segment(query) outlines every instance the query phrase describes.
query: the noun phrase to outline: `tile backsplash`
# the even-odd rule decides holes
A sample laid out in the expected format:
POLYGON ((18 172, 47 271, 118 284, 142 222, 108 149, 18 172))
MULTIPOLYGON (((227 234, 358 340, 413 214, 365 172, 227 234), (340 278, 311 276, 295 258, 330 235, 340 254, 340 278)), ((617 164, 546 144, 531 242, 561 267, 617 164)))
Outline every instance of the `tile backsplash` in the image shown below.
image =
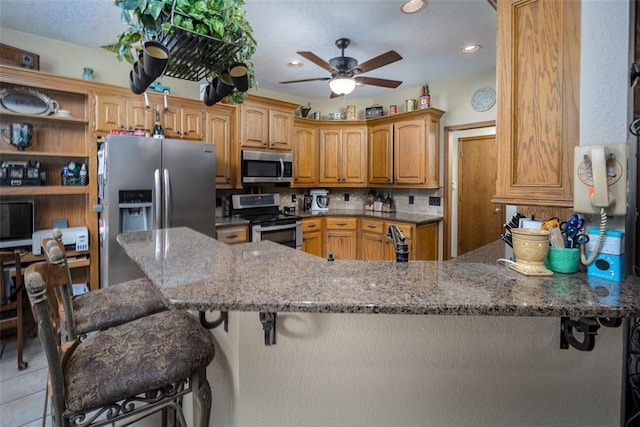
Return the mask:
MULTIPOLYGON (((376 189, 376 193, 381 192, 385 198, 388 193, 394 201, 397 212, 414 213, 443 216, 443 202, 440 189, 431 190, 423 189, 376 189), (437 198, 440 202, 439 206, 429 205, 430 198, 437 198), (413 198, 413 204, 410 204, 410 198, 413 198)), ((334 209, 364 209, 365 199, 370 190, 369 188, 327 188, 329 192, 329 210, 334 209)), ((295 207, 298 212, 302 207, 304 194, 308 194, 310 189, 275 187, 265 187, 253 190, 257 192, 268 193, 272 192, 281 194, 281 208, 288 207, 295 207), (291 200, 294 194, 296 201, 291 200)), ((238 194, 239 190, 216 190, 216 197, 228 197, 232 194, 238 194)), ((221 216, 220 208, 217 208, 217 215, 221 216)))

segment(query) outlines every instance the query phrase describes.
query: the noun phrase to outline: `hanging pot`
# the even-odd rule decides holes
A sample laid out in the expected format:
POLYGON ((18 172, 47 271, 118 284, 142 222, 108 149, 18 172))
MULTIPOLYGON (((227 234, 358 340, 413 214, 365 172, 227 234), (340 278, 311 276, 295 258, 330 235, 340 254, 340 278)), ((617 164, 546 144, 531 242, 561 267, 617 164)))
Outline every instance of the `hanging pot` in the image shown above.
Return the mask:
POLYGON ((155 80, 163 74, 169 59, 169 51, 167 47, 160 43, 155 41, 148 41, 144 43, 143 52, 145 72, 155 80))
POLYGON ((223 98, 230 94, 234 88, 234 84, 232 79, 228 72, 222 72, 218 78, 216 90, 217 95, 223 98))
POLYGON ((206 106, 211 106, 220 101, 223 98, 217 94, 218 77, 216 77, 209 83, 205 89, 204 98, 203 96, 203 101, 206 106))
POLYGON ((249 80, 248 69, 245 63, 234 63, 229 69, 229 73, 235 86, 238 91, 242 92, 246 92, 249 87, 249 80))

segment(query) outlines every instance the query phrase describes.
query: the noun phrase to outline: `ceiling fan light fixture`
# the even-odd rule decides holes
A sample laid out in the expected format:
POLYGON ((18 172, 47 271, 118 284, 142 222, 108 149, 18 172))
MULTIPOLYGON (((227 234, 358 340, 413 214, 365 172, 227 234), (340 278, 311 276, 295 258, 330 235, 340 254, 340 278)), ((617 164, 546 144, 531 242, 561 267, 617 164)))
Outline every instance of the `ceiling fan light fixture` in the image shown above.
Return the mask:
POLYGON ((345 95, 350 93, 354 90, 356 86, 356 82, 354 79, 346 77, 337 77, 330 80, 329 85, 331 90, 336 94, 341 95, 345 95))
POLYGON ((419 11, 424 8, 426 4, 424 0, 407 0, 402 4, 401 9, 402 12, 409 14, 415 13, 419 11))

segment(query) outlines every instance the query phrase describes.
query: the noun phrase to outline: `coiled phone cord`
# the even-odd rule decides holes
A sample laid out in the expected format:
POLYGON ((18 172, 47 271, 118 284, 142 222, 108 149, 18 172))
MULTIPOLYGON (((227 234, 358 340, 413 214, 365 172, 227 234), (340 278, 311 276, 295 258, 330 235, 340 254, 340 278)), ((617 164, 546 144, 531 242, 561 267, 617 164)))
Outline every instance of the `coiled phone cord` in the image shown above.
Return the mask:
POLYGON ((607 215, 605 209, 601 207, 600 214, 600 223, 599 232, 595 246, 590 257, 587 259, 586 248, 587 244, 580 245, 580 252, 581 260, 582 264, 587 265, 591 264, 595 259, 600 252, 604 243, 606 230, 607 230, 607 215))

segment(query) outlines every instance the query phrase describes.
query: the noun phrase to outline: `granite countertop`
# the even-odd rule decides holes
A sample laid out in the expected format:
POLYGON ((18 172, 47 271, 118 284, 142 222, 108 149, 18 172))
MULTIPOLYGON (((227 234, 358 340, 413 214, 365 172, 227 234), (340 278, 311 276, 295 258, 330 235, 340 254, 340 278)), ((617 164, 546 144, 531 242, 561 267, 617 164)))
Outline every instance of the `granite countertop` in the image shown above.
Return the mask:
POLYGON ((250 220, 230 216, 228 217, 215 217, 215 226, 218 228, 224 227, 228 227, 240 225, 248 225, 250 220))
POLYGON ((125 251, 160 289, 166 301, 180 309, 283 312, 430 314, 463 315, 604 317, 615 318, 640 316, 640 279, 629 277, 622 283, 590 279, 583 273, 537 277, 524 276, 496 263, 497 259, 504 256, 504 243, 497 241, 450 261, 414 261, 407 263, 380 261, 329 261, 269 241, 232 245, 228 245, 187 228, 176 228, 118 235, 118 241, 125 251))

